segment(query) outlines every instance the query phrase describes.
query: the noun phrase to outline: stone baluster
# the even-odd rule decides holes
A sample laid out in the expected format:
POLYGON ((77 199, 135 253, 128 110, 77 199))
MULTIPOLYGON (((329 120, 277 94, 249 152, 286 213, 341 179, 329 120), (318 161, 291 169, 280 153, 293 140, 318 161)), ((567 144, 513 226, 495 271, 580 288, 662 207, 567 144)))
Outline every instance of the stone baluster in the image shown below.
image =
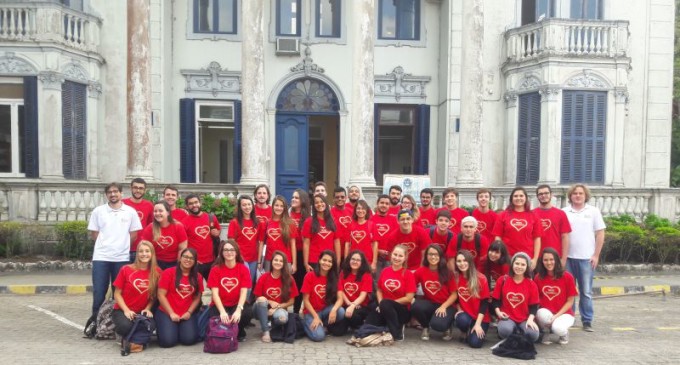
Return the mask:
POLYGON ((76 219, 76 211, 75 192, 71 191, 67 194, 69 194, 67 213, 67 221, 72 221, 76 219))
POLYGON ((60 199, 59 210, 57 216, 57 220, 60 221, 66 221, 67 219, 67 212, 68 208, 66 196, 66 191, 60 191, 60 199))
POLYGON ((77 220, 85 220, 86 218, 85 198, 85 192, 82 192, 82 191, 77 193, 79 197, 78 201, 77 214, 77 220))
POLYGON ((51 190, 49 191, 50 195, 50 202, 48 212, 47 220, 52 222, 57 220, 57 213, 56 208, 57 210, 56 195, 56 190, 51 190))
POLYGON ((635 204, 633 208, 633 214, 634 214, 636 218, 641 218, 643 217, 642 212, 642 206, 644 203, 644 197, 640 196, 641 197, 634 198, 635 204))
POLYGON ((0 190, 0 221, 3 221, 8 220, 9 212, 9 208, 7 192, 3 190, 0 190))
POLYGON ((46 195, 46 191, 40 190, 39 189, 38 195, 39 199, 38 214, 38 221, 42 222, 47 221, 47 214, 46 195))

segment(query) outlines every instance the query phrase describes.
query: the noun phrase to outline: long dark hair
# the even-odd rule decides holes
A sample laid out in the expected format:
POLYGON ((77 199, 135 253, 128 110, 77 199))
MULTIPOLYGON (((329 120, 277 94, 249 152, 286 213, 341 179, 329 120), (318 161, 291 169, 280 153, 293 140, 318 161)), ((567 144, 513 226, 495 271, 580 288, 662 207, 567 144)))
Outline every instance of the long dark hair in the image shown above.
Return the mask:
MULTIPOLYGON (((326 225, 326 229, 334 232, 336 231, 336 227, 330 211, 330 205, 324 196, 320 194, 314 195, 314 200, 318 198, 322 200, 325 204, 325 209, 323 213, 323 218, 326 225)), ((312 202, 312 207, 313 213, 311 216, 312 221, 311 226, 311 233, 314 234, 318 233, 321 227, 318 220, 317 212, 314 206, 314 202, 312 202)))
POLYGON ((491 269, 493 264, 500 265, 504 265, 509 263, 510 259, 507 249, 503 241, 499 240, 495 240, 489 247, 487 251, 486 259, 484 263, 484 273, 482 273, 486 276, 488 284, 492 282, 491 273, 491 269), (489 251, 499 252, 500 256, 499 260, 495 263, 490 261, 488 253, 489 251))
MULTIPOLYGON (((280 201, 283 205, 283 210, 280 219, 280 228, 284 244, 288 244, 290 240, 291 234, 291 227, 294 223, 290 218, 288 214, 288 205, 284 197, 278 194, 272 201, 272 208, 277 201, 280 201)), ((272 210, 272 220, 274 214, 272 210)))
POLYGON ((268 185, 266 184, 260 184, 256 186, 253 192, 253 197, 255 197, 259 189, 263 188, 265 189, 267 193, 267 197, 266 204, 269 204, 269 202, 271 198, 271 192, 268 185))
POLYGON ((311 216, 311 207, 309 193, 299 187, 298 189, 295 189, 294 193, 297 193, 300 201, 300 211, 301 217, 299 223, 298 221, 298 226, 301 228, 305 220, 311 216))
POLYGON ((319 264, 315 266, 314 272, 317 277, 320 277, 321 275, 320 261, 323 256, 327 255, 331 257, 332 265, 326 276, 327 278, 326 291, 325 300, 327 305, 333 305, 337 299, 338 283, 338 279, 337 256, 333 251, 329 250, 323 250, 319 256, 319 264))
POLYGON ((370 273, 371 268, 363 252, 359 250, 353 250, 346 256, 341 265, 342 278, 345 279, 351 274, 351 270, 350 262, 352 257, 356 254, 360 255, 361 263, 356 275, 356 281, 360 283, 364 274, 370 273))
MULTIPOLYGON (((292 281, 292 278, 290 270, 288 266, 288 262, 285 253, 279 250, 275 250, 272 255, 272 263, 276 256, 280 256, 283 261, 283 266, 280 272, 281 286, 281 302, 283 303, 287 302, 290 298, 290 289, 292 281)), ((273 265, 270 265, 270 273, 274 271, 273 265)))
POLYGON ((243 220, 246 218, 252 220, 254 225, 256 220, 255 209, 255 204, 252 198, 248 195, 242 195, 237 198, 236 213, 236 219, 240 227, 243 228, 243 220), (246 217, 241 207, 241 203, 243 200, 247 200, 251 202, 252 206, 252 209, 249 217, 246 217))
MULTIPOLYGON (((199 292, 197 262, 197 251, 193 248, 187 247, 180 252, 180 258, 187 252, 191 254, 194 258, 192 267, 189 271, 188 278, 189 283, 194 289, 193 297, 195 297, 203 294, 199 292)), ((181 266, 181 258, 176 265, 175 284, 175 289, 179 290, 183 274, 181 266)))
POLYGON ((236 257, 235 259, 237 263, 245 263, 241 255, 240 249, 236 241, 232 239, 225 240, 227 241, 222 240, 219 246, 218 255, 213 264, 213 266, 218 266, 225 265, 224 255, 223 250, 226 244, 230 244, 235 250, 236 257))
POLYGON ((451 274, 448 268, 446 263, 446 259, 443 252, 441 248, 438 244, 430 244, 424 252, 422 263, 422 266, 429 268, 429 263, 427 254, 430 249, 434 249, 439 256, 439 261, 437 265, 437 270, 439 278, 441 284, 447 284, 451 277, 451 274))
POLYGON ((562 277, 564 272, 564 268, 562 266, 559 254, 555 249, 551 247, 546 247, 541 253, 540 258, 537 263, 536 272, 539 277, 543 279, 548 275, 548 271, 545 267, 543 263, 543 256, 546 254, 552 254, 555 262, 553 272, 553 276, 556 280, 562 277))
POLYGON ((526 261, 527 267, 523 275, 526 279, 533 279, 533 273, 531 267, 531 259, 527 253, 521 252, 517 252, 512 258, 510 263, 509 274, 510 277, 514 277, 516 274, 514 270, 514 264, 518 259, 522 259, 526 261))
POLYGON ((454 267, 454 274, 458 280, 459 276, 461 275, 465 277, 467 281, 467 287, 471 295, 476 298, 479 298, 480 288, 480 284, 477 275, 477 271, 475 265, 474 258, 470 251, 464 249, 457 252, 455 260, 457 261, 457 256, 463 256, 468 265, 467 271, 465 272, 459 270, 457 264, 454 267))
POLYGON ((530 202, 529 197, 525 188, 520 186, 516 186, 511 192, 509 196, 509 203, 506 209, 510 213, 515 211, 513 201, 513 196, 516 192, 520 191, 524 193, 525 197, 524 211, 526 212, 530 212, 531 205, 530 202))

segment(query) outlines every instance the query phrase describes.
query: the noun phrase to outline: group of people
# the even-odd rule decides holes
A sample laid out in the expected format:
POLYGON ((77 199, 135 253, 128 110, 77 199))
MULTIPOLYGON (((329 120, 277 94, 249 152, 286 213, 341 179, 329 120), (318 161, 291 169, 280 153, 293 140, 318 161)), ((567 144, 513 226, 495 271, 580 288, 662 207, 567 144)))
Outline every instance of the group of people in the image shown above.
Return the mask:
POLYGON ((235 217, 229 224, 226 241, 222 241, 215 253, 212 242, 220 233, 220 222, 200 210, 201 200, 193 193, 185 197, 186 210, 177 208, 178 190, 170 185, 163 191, 163 200, 153 203, 143 200, 146 184, 141 178, 131 182, 132 197, 121 200, 122 187, 114 182, 106 187, 108 203, 93 210, 88 228, 96 241, 93 259, 93 315, 103 303, 109 282, 113 280, 115 304, 113 318, 116 330, 123 338, 130 330, 132 321, 138 313, 153 319, 162 348, 199 341, 198 314, 205 282, 211 293, 209 316, 218 316, 223 323, 238 323, 238 340, 246 339, 246 328, 253 318, 259 320, 263 342, 271 342, 270 329, 288 324, 290 312, 301 315, 305 334, 311 341, 323 341, 327 334, 341 336, 366 324, 386 327, 396 341, 403 340, 406 324, 421 328, 421 340, 429 340, 431 331, 441 332, 445 340, 451 339, 454 326, 460 330, 462 340, 474 348, 482 347, 491 323, 496 323, 501 339, 519 331, 532 341, 568 343, 568 330, 574 323, 574 303, 577 296, 584 331, 592 331, 592 280, 604 239, 604 223, 598 208, 587 204, 591 191, 580 183, 568 189, 569 206, 562 210, 552 206, 552 190, 545 184, 535 190, 540 206, 531 211, 528 193, 522 186, 512 189, 509 206, 497 213, 491 207, 491 191, 482 188, 477 194, 477 207, 470 213, 458 206, 458 192, 453 188, 443 189, 441 209, 432 206, 434 193, 429 187, 420 192, 420 205, 398 186, 391 186, 387 194, 378 196, 374 210, 362 199, 359 187, 335 187, 330 204, 323 181, 316 184, 312 193, 298 188, 289 201, 280 195, 273 198, 267 185, 258 185, 252 196, 238 196, 235 217))

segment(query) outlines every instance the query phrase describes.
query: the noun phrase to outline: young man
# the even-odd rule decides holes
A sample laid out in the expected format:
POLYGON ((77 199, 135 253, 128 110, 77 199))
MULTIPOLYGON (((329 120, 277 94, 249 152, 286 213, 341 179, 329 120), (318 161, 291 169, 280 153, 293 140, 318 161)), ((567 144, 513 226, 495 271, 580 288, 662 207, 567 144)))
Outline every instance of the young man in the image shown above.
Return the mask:
POLYGON ((116 278, 121 268, 130 262, 130 243, 134 241, 138 233, 142 228, 139 218, 136 211, 122 202, 122 186, 114 182, 105 186, 105 192, 107 199, 107 203, 97 207, 92 211, 88 225, 91 237, 95 242, 92 261, 92 277, 93 295, 92 316, 96 318, 98 311, 105 299, 108 288, 116 278))
POLYGON ((184 218, 186 218, 188 214, 186 210, 176 207, 176 203, 179 198, 179 191, 175 186, 169 185, 164 188, 163 193, 163 199, 170 205, 172 218, 178 222, 182 222, 184 218))
POLYGON ((393 232, 388 240, 389 244, 389 252, 397 245, 405 245, 408 251, 407 269, 414 270, 421 266, 424 251, 431 242, 431 241, 424 229, 417 229, 413 226, 414 220, 412 211, 407 209, 401 209, 397 216, 399 228, 393 232))
POLYGON ((437 219, 437 209, 433 208, 431 204, 432 200, 434 194, 432 189, 428 188, 423 188, 420 193, 420 201, 421 203, 419 209, 419 223, 425 228, 432 226, 434 226, 437 219))
POLYGON ((444 189, 442 194, 444 205, 440 210, 444 210, 445 209, 449 211, 451 215, 451 220, 449 228, 454 234, 460 233, 461 228, 460 224, 462 219, 469 215, 467 211, 463 209, 458 207, 458 200, 459 194, 457 190, 451 187, 444 189))
MULTIPOLYGON (((153 215, 153 203, 147 200, 143 199, 143 197, 146 191, 146 183, 144 179, 140 178, 136 178, 131 181, 131 197, 122 200, 124 204, 133 208, 137 213, 143 228, 152 223, 154 218, 153 215)), ((141 235, 137 235, 137 238, 131 243, 130 250, 130 263, 134 262, 136 257, 136 247, 141 239, 141 235)))
POLYGON ((359 187, 355 185, 353 185, 348 188, 348 202, 347 204, 348 208, 352 209, 352 212, 356 204, 361 197, 361 192, 359 187))
POLYGON ((272 213, 272 208, 269 204, 271 197, 271 193, 268 185, 264 184, 260 184, 254 189, 253 195, 255 202, 255 215, 259 223, 266 224, 271 219, 272 213))
POLYGON ((336 227, 336 236, 340 239, 343 258, 348 253, 344 251, 344 243, 349 241, 349 228, 352 221, 353 211, 352 209, 347 207, 346 202, 346 190, 342 187, 335 187, 333 194, 334 203, 331 209, 331 213, 336 227))
POLYGON ((488 239, 477 232, 478 222, 473 216, 468 216, 463 218, 461 224, 461 232, 452 240, 447 249, 446 254, 448 267, 453 271, 455 264, 456 254, 461 250, 466 250, 470 252, 474 259, 476 267, 481 267, 482 259, 486 254, 490 244, 488 239))
POLYGON ((432 242, 438 244, 441 248, 443 253, 447 252, 447 247, 452 243, 454 238, 454 234, 448 229, 450 222, 450 212, 447 210, 438 210, 436 218, 435 225, 430 226, 427 231, 432 242))
POLYGON ((389 264, 389 254, 392 246, 390 244, 389 238, 394 231, 398 229, 397 219, 388 215, 388 213, 390 206, 390 199, 388 195, 382 194, 378 196, 375 214, 371 216, 370 221, 373 222, 373 236, 378 243, 378 275, 380 270, 389 264))
POLYGON ((392 216, 396 218, 397 214, 401 209, 400 201, 401 203, 402 188, 397 185, 393 185, 389 188, 388 192, 390 203, 390 207, 388 213, 388 215, 392 216))
POLYGON ((201 211, 201 202, 198 196, 194 194, 188 194, 185 199, 185 205, 188 211, 187 217, 182 221, 187 235, 188 247, 194 248, 197 252, 197 267, 202 276, 207 280, 212 264, 215 258, 214 253, 213 237, 220 237, 221 226, 216 216, 212 216, 212 223, 209 218, 209 214, 201 211))
POLYGON ((592 323, 594 315, 592 297, 592 284, 596 269, 599 262, 599 258, 604 242, 606 226, 604 222, 600 211, 597 207, 587 204, 591 197, 589 188, 582 184, 577 184, 570 187, 567 194, 570 205, 563 209, 567 216, 572 229, 569 238, 570 242, 566 269, 574 276, 578 287, 579 295, 578 303, 584 331, 593 332, 592 323))
POLYGON ((562 267, 566 267, 567 255, 569 251, 569 235, 571 228, 569 221, 564 211, 553 206, 552 203, 552 192, 550 186, 544 184, 537 187, 536 193, 540 206, 534 209, 533 213, 540 219, 543 231, 541 238, 541 244, 540 253, 547 247, 552 247, 557 251, 561 259, 562 267))
POLYGON ((487 189, 483 188, 478 191, 476 195, 478 206, 473 210, 472 215, 478 221, 477 230, 482 236, 486 237, 489 242, 493 242, 494 238, 492 231, 498 215, 490 207, 491 192, 487 189))
POLYGON ((327 188, 325 182, 321 181, 315 182, 312 196, 313 198, 313 195, 321 194, 322 195, 325 197, 327 197, 327 188))

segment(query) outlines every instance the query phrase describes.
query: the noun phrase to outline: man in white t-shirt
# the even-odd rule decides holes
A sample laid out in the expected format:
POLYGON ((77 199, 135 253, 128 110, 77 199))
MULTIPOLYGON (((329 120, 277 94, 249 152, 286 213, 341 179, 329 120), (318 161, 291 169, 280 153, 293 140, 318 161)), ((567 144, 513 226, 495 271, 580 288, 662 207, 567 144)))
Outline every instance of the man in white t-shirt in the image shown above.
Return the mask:
POLYGON ((92 238, 95 242, 93 254, 92 269, 93 295, 92 316, 96 315, 104 301, 109 286, 116 278, 120 269, 130 261, 130 243, 134 241, 138 231, 142 229, 138 214, 133 208, 126 205, 122 202, 122 186, 116 182, 106 185, 105 192, 108 203, 97 207, 92 211, 88 226, 92 238))
POLYGON ((586 204, 591 198, 590 190, 584 184, 575 184, 569 188, 567 194, 570 205, 563 209, 567 216, 572 230, 569 236, 569 248, 566 268, 575 278, 579 291, 579 309, 584 331, 593 332, 592 325, 593 316, 592 287, 593 279, 604 241, 606 227, 600 211, 597 207, 586 204))

